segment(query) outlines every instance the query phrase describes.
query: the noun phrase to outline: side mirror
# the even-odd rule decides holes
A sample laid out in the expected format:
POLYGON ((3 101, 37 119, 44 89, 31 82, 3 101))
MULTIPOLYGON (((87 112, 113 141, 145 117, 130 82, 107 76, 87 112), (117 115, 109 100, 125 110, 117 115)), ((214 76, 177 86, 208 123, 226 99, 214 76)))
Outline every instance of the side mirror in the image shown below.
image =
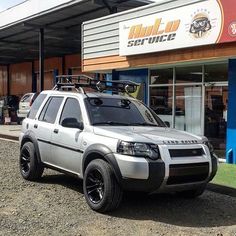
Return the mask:
POLYGON ((170 127, 170 122, 166 121, 164 121, 165 125, 168 127, 170 127))
POLYGON ((64 127, 71 128, 77 128, 81 130, 85 129, 84 128, 83 122, 78 122, 77 119, 73 118, 66 118, 62 121, 61 125, 64 127))

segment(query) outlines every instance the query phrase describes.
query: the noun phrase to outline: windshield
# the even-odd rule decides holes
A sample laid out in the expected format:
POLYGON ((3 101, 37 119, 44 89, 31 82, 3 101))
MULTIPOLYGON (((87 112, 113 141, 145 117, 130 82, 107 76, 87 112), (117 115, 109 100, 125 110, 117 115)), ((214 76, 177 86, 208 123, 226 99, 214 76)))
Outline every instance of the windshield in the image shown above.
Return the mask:
POLYGON ((123 99, 117 98, 86 98, 85 102, 89 115, 92 125, 116 125, 139 126, 153 126, 166 127, 165 125, 156 114, 142 103, 136 100, 123 99))

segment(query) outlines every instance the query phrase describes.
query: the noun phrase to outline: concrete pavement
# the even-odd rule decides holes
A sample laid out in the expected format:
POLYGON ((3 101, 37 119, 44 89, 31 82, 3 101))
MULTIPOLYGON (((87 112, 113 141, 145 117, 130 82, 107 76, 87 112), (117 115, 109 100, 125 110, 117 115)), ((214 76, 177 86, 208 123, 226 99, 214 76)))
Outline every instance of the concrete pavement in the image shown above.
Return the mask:
POLYGON ((0 138, 2 138, 14 140, 18 140, 19 138, 21 127, 21 125, 0 125, 0 138))

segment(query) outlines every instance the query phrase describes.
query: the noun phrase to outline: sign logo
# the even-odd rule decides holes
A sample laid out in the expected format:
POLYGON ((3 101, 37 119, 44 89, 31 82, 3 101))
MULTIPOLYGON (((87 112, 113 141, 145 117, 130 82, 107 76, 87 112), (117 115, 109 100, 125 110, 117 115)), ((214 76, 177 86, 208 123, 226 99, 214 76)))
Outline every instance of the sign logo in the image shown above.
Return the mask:
POLYGON ((208 17, 207 14, 203 13, 199 13, 195 15, 190 26, 189 33, 190 31, 191 36, 193 36, 195 38, 202 38, 206 36, 207 36, 207 32, 211 30, 212 27, 211 22, 208 17))
POLYGON ((153 25, 147 26, 143 26, 143 24, 133 25, 130 28, 128 36, 128 42, 127 47, 132 47, 139 46, 147 44, 152 44, 175 40, 176 34, 175 32, 178 30, 180 24, 180 20, 169 21, 165 23, 163 22, 162 18, 157 18, 159 19, 156 19, 153 25))
MULTIPOLYGON (((125 56, 165 51, 182 48, 213 44, 218 43, 222 37, 221 37, 223 20, 223 15, 219 0, 206 0, 204 1, 199 1, 193 4, 189 4, 173 9, 161 11, 143 16, 137 16, 137 18, 119 22, 119 56, 125 56)), ((235 19, 232 30, 230 29, 235 36, 236 34, 235 30, 236 21, 235 19)), ((230 38, 228 31, 226 35, 230 38)), ((229 23, 227 23, 227 30, 229 26, 229 23)))
POLYGON ((236 22, 232 22, 229 26, 228 31, 230 36, 235 37, 236 37, 236 22))

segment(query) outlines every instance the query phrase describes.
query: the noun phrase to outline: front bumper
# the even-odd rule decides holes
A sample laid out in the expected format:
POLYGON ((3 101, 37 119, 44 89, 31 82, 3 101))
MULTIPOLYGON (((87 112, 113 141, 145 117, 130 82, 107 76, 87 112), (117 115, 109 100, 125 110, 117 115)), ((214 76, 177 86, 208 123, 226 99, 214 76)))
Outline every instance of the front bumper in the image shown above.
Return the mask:
POLYGON ((121 184, 125 190, 152 192, 161 192, 178 191, 195 188, 208 182, 213 178, 217 170, 217 159, 210 155, 208 148, 202 144, 197 144, 193 145, 183 145, 185 146, 175 145, 171 146, 163 145, 159 146, 161 157, 161 159, 155 161, 144 158, 128 156, 118 154, 114 154, 122 176, 121 184), (203 155, 193 157, 189 156, 174 158, 170 156, 169 149, 176 149, 183 150, 188 149, 190 150, 197 147, 205 151, 201 154, 203 155))

